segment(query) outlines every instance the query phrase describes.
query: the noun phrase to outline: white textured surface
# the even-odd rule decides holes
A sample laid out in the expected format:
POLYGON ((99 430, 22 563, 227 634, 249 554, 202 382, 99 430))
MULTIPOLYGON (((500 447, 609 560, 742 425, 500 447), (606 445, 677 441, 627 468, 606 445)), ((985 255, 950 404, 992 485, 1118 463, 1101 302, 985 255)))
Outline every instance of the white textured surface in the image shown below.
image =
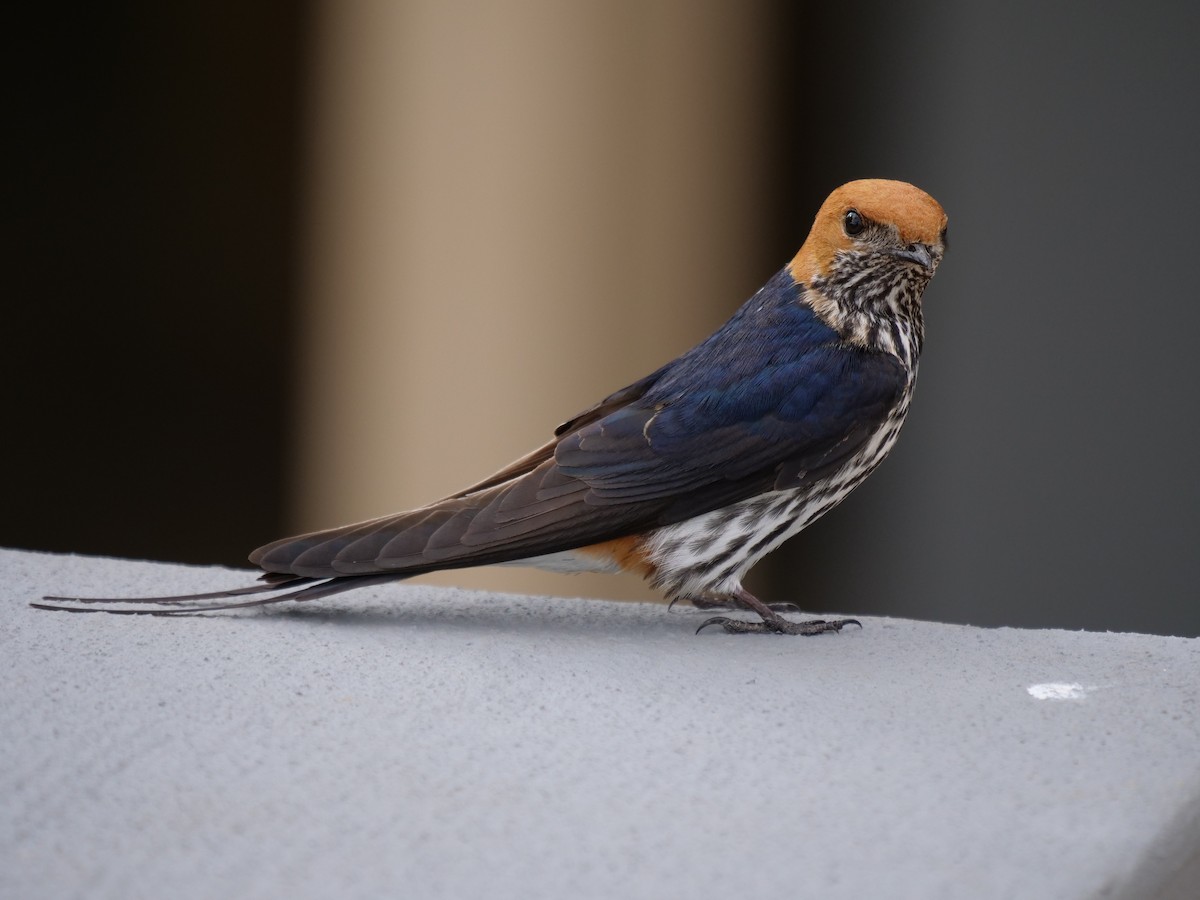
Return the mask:
POLYGON ((691 634, 703 613, 646 605, 506 596, 406 585, 353 592, 316 605, 183 619, 51 614, 24 605, 43 593, 146 594, 241 585, 246 572, 0 550, 2 707, 0 714, 0 897, 272 897, 1103 897, 1190 896, 1200 837, 1200 641, 1139 635, 984 629, 869 618, 863 630, 813 638, 691 634))

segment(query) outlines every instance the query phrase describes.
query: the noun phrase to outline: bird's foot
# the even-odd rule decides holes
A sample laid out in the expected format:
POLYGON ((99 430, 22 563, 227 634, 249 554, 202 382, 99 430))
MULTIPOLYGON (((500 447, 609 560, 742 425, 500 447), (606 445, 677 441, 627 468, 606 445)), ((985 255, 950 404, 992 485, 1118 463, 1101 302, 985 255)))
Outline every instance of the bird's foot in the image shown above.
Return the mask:
POLYGON ((728 633, 770 633, 777 634, 810 635, 839 631, 847 625, 852 624, 862 627, 860 621, 853 619, 824 620, 819 619, 796 622, 783 618, 776 609, 781 606, 796 608, 794 604, 767 605, 743 588, 737 588, 726 600, 728 606, 752 611, 760 615, 760 621, 750 621, 720 616, 707 619, 697 629, 697 634, 705 628, 714 625, 719 625, 728 633))
POLYGON ((705 628, 714 625, 719 625, 728 633, 753 633, 803 635, 812 635, 830 632, 836 633, 846 626, 851 624, 863 627, 857 619, 845 619, 827 620, 819 619, 794 622, 777 615, 757 621, 737 619, 720 616, 707 619, 697 629, 697 634, 705 628))

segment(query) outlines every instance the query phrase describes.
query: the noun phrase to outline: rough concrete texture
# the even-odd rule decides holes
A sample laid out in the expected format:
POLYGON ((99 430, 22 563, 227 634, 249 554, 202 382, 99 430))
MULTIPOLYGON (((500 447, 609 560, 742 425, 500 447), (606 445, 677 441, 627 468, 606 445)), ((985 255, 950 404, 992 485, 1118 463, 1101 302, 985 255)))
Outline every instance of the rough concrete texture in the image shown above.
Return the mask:
POLYGON ((660 606, 498 595, 408 584, 361 590, 317 604, 182 619, 58 614, 30 610, 26 602, 46 593, 142 594, 213 589, 246 583, 246 572, 0 550, 2 593, 0 750, 0 896, 17 898, 404 897, 823 897, 1190 897, 1200 874, 1200 641, 1141 635, 975 628, 891 619, 864 619, 864 629, 813 638, 692 634, 703 613, 660 606))

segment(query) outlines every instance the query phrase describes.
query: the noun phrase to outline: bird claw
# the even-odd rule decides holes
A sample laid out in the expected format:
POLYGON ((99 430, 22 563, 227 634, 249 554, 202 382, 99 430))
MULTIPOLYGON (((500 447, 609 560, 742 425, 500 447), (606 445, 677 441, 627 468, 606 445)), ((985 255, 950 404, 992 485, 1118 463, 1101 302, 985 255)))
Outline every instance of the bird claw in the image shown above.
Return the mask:
POLYGON ((822 620, 822 619, 793 622, 781 617, 765 618, 760 621, 745 620, 719 616, 705 620, 697 630, 698 635, 704 628, 714 625, 719 625, 728 633, 760 633, 773 634, 812 635, 830 632, 837 633, 846 626, 852 624, 862 628, 861 622, 855 619, 822 620))

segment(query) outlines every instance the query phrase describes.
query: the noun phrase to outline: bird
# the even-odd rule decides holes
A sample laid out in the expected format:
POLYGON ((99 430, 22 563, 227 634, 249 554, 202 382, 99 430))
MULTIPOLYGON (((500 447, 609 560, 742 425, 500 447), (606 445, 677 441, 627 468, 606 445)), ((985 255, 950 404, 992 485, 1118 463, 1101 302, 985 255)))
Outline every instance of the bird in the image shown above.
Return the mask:
POLYGON ((320 599, 345 590, 394 581, 430 572, 492 564, 521 564, 563 572, 628 572, 640 576, 672 601, 688 600, 701 609, 755 613, 757 618, 723 615, 707 618, 696 631, 716 625, 726 632, 808 635, 839 631, 857 619, 795 621, 782 614, 797 604, 766 604, 741 585, 752 565, 842 501, 877 468, 893 447, 910 407, 924 335, 922 296, 947 249, 947 214, 929 194, 907 182, 865 178, 836 187, 821 206, 799 252, 709 337, 648 375, 610 394, 558 426, 550 440, 483 480, 421 508, 271 542, 251 552, 249 560, 264 571, 255 585, 225 591, 120 601, 158 608, 104 609, 88 604, 117 602, 118 598, 43 597, 39 609, 175 615, 320 599))

